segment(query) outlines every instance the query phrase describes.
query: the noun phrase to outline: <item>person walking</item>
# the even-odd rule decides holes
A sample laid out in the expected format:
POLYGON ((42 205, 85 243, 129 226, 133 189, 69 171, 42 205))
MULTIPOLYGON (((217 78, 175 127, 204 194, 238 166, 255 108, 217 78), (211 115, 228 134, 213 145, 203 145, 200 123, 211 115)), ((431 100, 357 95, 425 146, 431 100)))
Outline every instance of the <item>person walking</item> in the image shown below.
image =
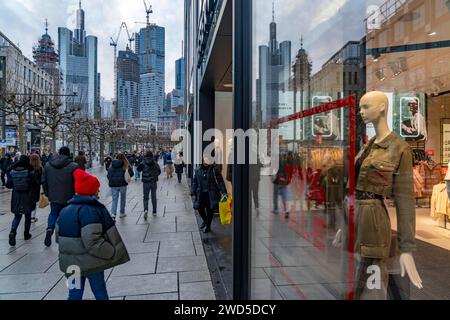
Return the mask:
POLYGON ((158 163, 154 160, 154 156, 152 152, 147 152, 141 164, 138 166, 137 171, 142 173, 143 190, 144 196, 143 195, 144 207, 144 219, 147 220, 148 219, 149 205, 149 195, 151 191, 151 196, 153 211, 153 216, 157 217, 157 186, 158 178, 161 173, 161 169, 158 163))
POLYGON ((173 167, 173 163, 172 154, 171 150, 170 150, 164 154, 163 159, 163 163, 165 167, 165 170, 167 174, 167 179, 172 178, 173 178, 173 171, 174 171, 173 167))
POLYGON ((113 159, 112 154, 110 154, 106 156, 104 160, 105 167, 107 171, 108 171, 111 166, 113 159))
POLYGON ((109 300, 106 285, 104 271, 130 261, 129 255, 118 231, 105 206, 98 201, 98 196, 100 184, 97 178, 82 170, 75 170, 74 175, 76 195, 70 200, 68 206, 62 210, 57 223, 56 241, 59 245, 59 268, 67 277, 71 275, 69 270, 72 265, 80 268, 80 287, 69 289, 68 300, 82 300, 85 286, 86 278, 89 282, 92 292, 97 300, 109 300))
POLYGON ((43 168, 42 163, 40 158, 38 154, 34 154, 30 156, 30 163, 33 168, 38 183, 32 184, 32 187, 30 191, 32 200, 31 222, 34 223, 38 221, 38 218, 36 217, 37 209, 37 203, 39 202, 41 194, 41 183, 44 169, 43 168))
POLYGON ((118 202, 120 197, 120 218, 124 218, 127 216, 125 212, 126 202, 127 187, 134 175, 133 170, 130 166, 128 161, 124 154, 119 154, 116 159, 112 162, 112 166, 108 171, 107 177, 109 182, 109 186, 112 190, 112 203, 111 214, 114 221, 116 219, 118 202))
POLYGON ((83 151, 79 151, 78 156, 74 159, 75 163, 77 163, 79 169, 86 171, 87 160, 83 151))
POLYGON ((273 190, 273 206, 274 208, 272 212, 274 214, 279 214, 279 196, 281 196, 282 204, 282 209, 284 210, 285 216, 287 219, 289 216, 287 197, 287 186, 291 183, 292 175, 292 170, 293 168, 289 156, 285 155, 280 157, 279 169, 275 176, 273 180, 274 189, 273 190))
POLYGON ((40 186, 40 182, 37 178, 33 169, 30 163, 30 158, 24 155, 20 157, 20 158, 7 172, 8 177, 7 188, 12 189, 11 208, 11 212, 15 215, 13 220, 9 237, 9 245, 13 247, 16 245, 16 236, 18 227, 23 215, 25 218, 24 237, 25 241, 29 240, 33 237, 30 233, 31 223, 31 213, 33 209, 33 201, 34 201, 31 190, 36 186, 40 186))
POLYGON ((67 206, 68 201, 75 195, 74 184, 73 172, 79 167, 69 159, 70 155, 70 149, 67 147, 62 147, 57 156, 52 156, 50 160, 44 168, 44 173, 42 177, 42 184, 45 195, 48 197, 50 204, 50 214, 48 218, 48 223, 46 235, 44 243, 47 247, 50 247, 52 242, 51 239, 55 228, 56 222, 62 209, 67 206))
POLYGON ((45 168, 46 165, 50 159, 50 157, 49 153, 47 149, 44 149, 42 154, 41 157, 42 166, 45 168))
POLYGON ((16 151, 13 161, 13 163, 15 163, 19 161, 22 154, 20 154, 22 153, 18 151, 17 153, 16 151))
POLYGON ((209 158, 205 157, 203 160, 201 167, 196 170, 192 184, 191 194, 194 198, 194 210, 198 210, 203 222, 201 229, 205 228, 204 233, 211 233, 211 226, 213 219, 214 212, 218 212, 219 200, 228 193, 221 172, 215 164, 209 158))
POLYGON ((135 157, 135 163, 134 168, 135 172, 135 180, 137 181, 141 178, 141 174, 138 170, 138 168, 143 161, 143 157, 144 158, 141 153, 137 153, 135 157))
POLYGON ((183 152, 179 152, 175 161, 175 171, 177 175, 178 181, 180 184, 182 181, 182 177, 184 170, 185 165, 183 157, 183 152))
POLYGON ((5 156, 2 157, 0 161, 1 179, 2 184, 3 188, 6 187, 6 181, 7 171, 13 163, 13 161, 10 153, 6 153, 5 156))

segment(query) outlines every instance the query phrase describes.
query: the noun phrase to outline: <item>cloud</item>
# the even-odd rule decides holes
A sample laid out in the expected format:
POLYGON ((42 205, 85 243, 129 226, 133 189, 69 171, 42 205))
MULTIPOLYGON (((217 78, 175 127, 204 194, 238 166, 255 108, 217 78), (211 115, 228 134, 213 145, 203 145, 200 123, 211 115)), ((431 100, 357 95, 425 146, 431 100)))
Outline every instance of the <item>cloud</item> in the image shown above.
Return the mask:
MULTIPOLYGON (((75 28, 76 10, 78 6, 78 0, 0 0, 2 8, 0 12, 0 30, 15 43, 19 43, 24 55, 31 58, 33 46, 44 32, 44 22, 47 17, 50 25, 49 34, 57 45, 57 27, 75 28)), ((86 15, 86 29, 88 35, 98 36, 98 53, 99 71, 102 75, 101 86, 101 95, 107 97, 113 97, 114 88, 114 68, 113 49, 110 45, 110 38, 116 36, 122 22, 126 22, 132 32, 137 32, 143 26, 134 22, 138 21, 145 22, 146 14, 142 0, 83 0, 82 5, 86 15)), ((181 57, 181 44, 184 37, 183 30, 184 4, 183 0, 173 0, 169 1, 160 1, 152 6, 154 12, 150 21, 166 28, 166 91, 171 91, 175 85, 175 60, 181 57)), ((123 33, 119 42, 118 50, 125 49, 127 42, 126 33, 123 33)))

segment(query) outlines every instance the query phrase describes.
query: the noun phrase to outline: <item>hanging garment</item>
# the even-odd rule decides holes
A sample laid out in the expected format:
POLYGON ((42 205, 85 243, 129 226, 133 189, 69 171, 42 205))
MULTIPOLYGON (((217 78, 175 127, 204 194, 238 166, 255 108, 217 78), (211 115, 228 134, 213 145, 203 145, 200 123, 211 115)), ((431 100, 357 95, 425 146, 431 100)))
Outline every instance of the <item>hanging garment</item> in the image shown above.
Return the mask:
POLYGON ((446 183, 441 183, 434 186, 432 195, 431 200, 431 207, 430 214, 432 218, 437 219, 442 215, 450 215, 450 204, 447 189, 446 183))
POLYGON ((423 191, 425 185, 425 181, 423 176, 421 173, 421 168, 423 168, 421 165, 420 166, 416 166, 413 168, 414 186, 415 198, 422 198, 423 196, 423 194, 422 189, 423 191))
POLYGON ((441 183, 442 179, 442 174, 440 165, 437 164, 433 162, 423 162, 423 167, 425 174, 425 185, 422 191, 423 195, 423 196, 428 197, 432 196, 434 186, 441 183))

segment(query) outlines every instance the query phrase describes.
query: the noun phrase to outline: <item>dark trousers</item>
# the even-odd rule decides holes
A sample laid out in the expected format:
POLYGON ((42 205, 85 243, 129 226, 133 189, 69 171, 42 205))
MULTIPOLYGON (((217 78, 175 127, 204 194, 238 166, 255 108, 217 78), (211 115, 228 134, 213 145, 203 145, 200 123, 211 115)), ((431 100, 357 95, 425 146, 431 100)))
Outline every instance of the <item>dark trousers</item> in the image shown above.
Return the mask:
POLYGON ((151 182, 149 183, 144 183, 143 185, 144 199, 144 211, 148 211, 149 203, 149 195, 151 191, 151 197, 153 209, 153 213, 157 213, 157 182, 151 182))
POLYGON ((55 203, 50 203, 50 207, 51 209, 50 213, 48 217, 48 230, 52 230, 53 231, 55 229, 56 223, 60 213, 62 210, 66 205, 63 205, 55 203))
MULTIPOLYGON (((14 221, 13 219, 11 230, 12 232, 16 233, 22 218, 22 214, 15 214, 14 221)), ((24 214, 25 218, 25 223, 24 234, 29 234, 31 226, 31 212, 24 214)))
POLYGON ((178 182, 181 183, 182 181, 182 173, 178 173, 177 171, 178 182))
POLYGON ((202 193, 201 196, 200 203, 200 207, 198 211, 203 221, 206 225, 208 227, 210 227, 212 223, 214 214, 212 209, 211 208, 210 202, 209 193, 202 193))
POLYGON ((77 289, 73 289, 69 290, 69 295, 68 300, 82 300, 84 292, 85 285, 86 279, 88 279, 93 293, 97 301, 98 300, 109 300, 107 291, 106 284, 104 277, 104 271, 96 273, 86 276, 82 276, 80 279, 80 283, 81 287, 77 289))
POLYGON ((6 178, 5 180, 6 175, 6 171, 3 171, 2 169, 1 174, 1 181, 3 186, 6 186, 6 178))

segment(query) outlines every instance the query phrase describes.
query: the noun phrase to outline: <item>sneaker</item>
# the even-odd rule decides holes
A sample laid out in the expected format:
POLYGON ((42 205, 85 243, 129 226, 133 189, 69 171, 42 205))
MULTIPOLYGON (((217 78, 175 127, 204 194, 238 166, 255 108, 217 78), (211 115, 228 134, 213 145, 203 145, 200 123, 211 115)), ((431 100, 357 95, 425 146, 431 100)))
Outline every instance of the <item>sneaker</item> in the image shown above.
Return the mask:
POLYGON ((206 227, 206 223, 203 223, 200 227, 201 230, 205 228, 206 227))
POLYGON ((120 213, 120 217, 121 219, 127 217, 127 214, 125 213, 121 214, 120 213))
POLYGON ((206 227, 206 229, 202 232, 205 234, 207 234, 211 232, 211 227, 206 227))
POLYGON ((27 241, 31 239, 32 237, 32 236, 29 232, 28 234, 24 234, 24 240, 27 241))
POLYGON ((147 220, 148 218, 148 210, 145 210, 144 215, 144 219, 147 220))
POLYGON ((157 212, 153 212, 153 217, 156 217, 157 216, 157 212))
POLYGON ((16 233, 14 232, 10 232, 9 237, 9 245, 13 247, 16 245, 16 233))
POLYGON ((111 218, 115 223, 116 221, 116 216, 111 216, 111 218))
POLYGON ((52 240, 51 239, 53 234, 53 230, 48 229, 46 233, 46 236, 44 242, 45 246, 50 247, 52 243, 52 240))

